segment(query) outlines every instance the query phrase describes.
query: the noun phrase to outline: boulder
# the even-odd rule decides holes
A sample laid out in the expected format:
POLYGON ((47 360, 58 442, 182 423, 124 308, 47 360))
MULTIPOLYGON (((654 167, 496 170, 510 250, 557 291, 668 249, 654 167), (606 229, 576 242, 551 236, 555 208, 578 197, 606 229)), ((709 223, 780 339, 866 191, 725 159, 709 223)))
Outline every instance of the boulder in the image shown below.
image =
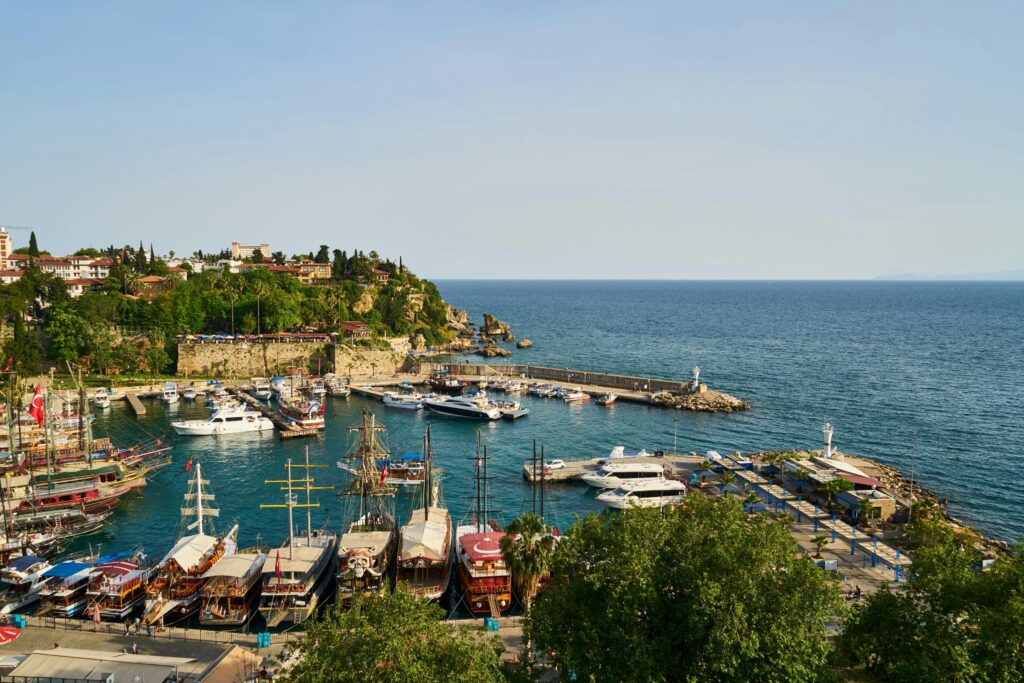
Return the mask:
POLYGON ((488 345, 479 351, 480 355, 487 358, 498 357, 506 357, 511 355, 511 351, 495 345, 488 345))
POLYGON ((481 338, 486 337, 504 337, 511 334, 510 327, 507 323, 499 320, 489 313, 484 313, 484 322, 480 329, 480 334, 481 338))
POLYGON ((533 343, 530 339, 526 338, 521 338, 517 344, 517 348, 524 349, 531 348, 533 347, 533 343))

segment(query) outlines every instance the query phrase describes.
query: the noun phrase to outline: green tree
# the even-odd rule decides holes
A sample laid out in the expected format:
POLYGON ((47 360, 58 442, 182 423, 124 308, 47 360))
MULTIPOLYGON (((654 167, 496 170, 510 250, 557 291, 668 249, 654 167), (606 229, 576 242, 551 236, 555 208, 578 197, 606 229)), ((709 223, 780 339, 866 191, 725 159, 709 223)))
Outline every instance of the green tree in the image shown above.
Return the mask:
POLYGON ((277 251, 272 254, 275 265, 281 266, 286 264, 287 259, 284 253, 285 252, 277 251))
POLYGON ((320 245, 319 249, 313 259, 316 263, 331 263, 330 255, 330 251, 328 245, 320 245))
POLYGON ((815 558, 821 558, 821 551, 823 547, 829 543, 829 537, 822 535, 817 535, 812 538, 811 541, 815 546, 816 551, 815 558))
POLYGON ((4 354, 7 358, 13 358, 14 367, 20 376, 30 376, 39 372, 42 352, 38 338, 34 331, 29 331, 25 328, 22 316, 19 314, 14 316, 12 335, 5 343, 4 354))
POLYGON ((137 344, 126 338, 120 341, 112 350, 112 360, 114 364, 122 374, 134 374, 140 370, 143 360, 143 356, 142 351, 137 344))
POLYGON ((827 624, 842 614, 843 607, 836 582, 802 555, 782 523, 765 515, 746 516, 737 500, 691 497, 678 509, 665 512, 641 509, 622 516, 608 512, 580 519, 558 545, 553 562, 552 584, 527 616, 526 632, 543 652, 556 651, 553 663, 563 680, 707 681, 814 681, 830 678, 827 624))
POLYGON ((347 264, 347 257, 344 251, 336 248, 333 252, 332 273, 332 278, 337 281, 341 281, 345 276, 347 264))
POLYGON ((52 311, 46 329, 46 334, 49 341, 49 354, 52 359, 58 361, 77 361, 81 355, 87 352, 89 343, 88 328, 85 320, 74 311, 63 306, 52 311))
POLYGON ((403 590, 371 596, 358 594, 349 610, 339 605, 307 626, 306 637, 285 654, 299 653, 300 659, 284 676, 285 683, 432 683, 444 681, 474 683, 505 681, 499 655, 501 647, 496 642, 483 640, 443 621, 444 611, 438 606, 417 598, 403 590))
POLYGON ((30 236, 28 250, 28 254, 33 257, 39 257, 40 253, 37 242, 37 239, 34 231, 30 231, 30 236))
POLYGON ((551 527, 545 524, 540 516, 532 513, 523 513, 510 524, 500 542, 503 557, 510 570, 525 608, 529 610, 537 593, 541 579, 549 570, 555 547, 555 542, 551 527))
POLYGON ((248 262, 255 264, 259 264, 263 263, 264 259, 264 255, 261 249, 257 248, 253 250, 253 252, 248 262))

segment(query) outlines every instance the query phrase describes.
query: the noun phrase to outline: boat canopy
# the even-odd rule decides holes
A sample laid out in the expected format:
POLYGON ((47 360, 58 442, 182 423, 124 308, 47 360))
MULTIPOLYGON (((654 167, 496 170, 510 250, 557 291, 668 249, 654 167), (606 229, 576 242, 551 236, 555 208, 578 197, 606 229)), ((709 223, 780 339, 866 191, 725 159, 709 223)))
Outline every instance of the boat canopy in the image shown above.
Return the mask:
POLYGON ((493 562, 502 558, 500 546, 500 539, 504 536, 504 532, 486 532, 463 535, 459 540, 465 553, 471 562, 493 562))
POLYGON ((86 478, 90 476, 97 476, 121 471, 118 465, 108 465, 102 467, 73 470, 45 475, 37 475, 33 476, 33 483, 58 481, 68 479, 79 479, 86 478))
POLYGON ((317 561, 328 548, 324 546, 297 546, 291 547, 285 546, 274 551, 274 555, 268 558, 263 567, 263 575, 276 574, 276 568, 279 564, 281 573, 305 574, 315 565, 317 561))
POLYGON ((124 561, 115 561, 98 565, 97 569, 105 575, 123 577, 140 569, 136 563, 124 561))
POLYGON ((435 561, 443 561, 447 555, 450 526, 450 519, 447 509, 431 508, 430 519, 424 519, 424 509, 418 509, 413 511, 409 524, 402 527, 399 561, 404 561, 408 559, 423 558, 435 561))
POLYGON ((14 559, 8 564, 7 568, 19 572, 29 568, 43 559, 35 556, 23 556, 14 559))
POLYGON ((400 457, 401 461, 421 461, 425 458, 422 454, 410 453, 409 454, 405 454, 400 457))
POLYGON ((266 558, 264 554, 246 553, 241 553, 223 557, 203 575, 203 578, 223 577, 234 578, 243 578, 253 572, 261 569, 266 558))
POLYGON ((368 549, 372 555, 376 556, 391 543, 392 531, 359 531, 357 532, 349 532, 342 535, 339 544, 339 554, 345 554, 354 549, 361 548, 368 549))
POLYGON ((100 557, 95 560, 95 563, 99 565, 109 563, 116 562, 127 559, 131 556, 131 553, 127 551, 118 551, 120 552, 109 553, 100 557))
POLYGON ((54 577, 62 579, 66 579, 91 568, 91 564, 69 561, 67 562, 62 562, 54 566, 45 572, 43 576, 50 577, 54 577))
POLYGON ((179 567, 186 571, 195 567, 203 557, 213 548, 218 540, 214 537, 203 534, 196 534, 181 538, 162 560, 161 565, 173 560, 177 563, 179 567))

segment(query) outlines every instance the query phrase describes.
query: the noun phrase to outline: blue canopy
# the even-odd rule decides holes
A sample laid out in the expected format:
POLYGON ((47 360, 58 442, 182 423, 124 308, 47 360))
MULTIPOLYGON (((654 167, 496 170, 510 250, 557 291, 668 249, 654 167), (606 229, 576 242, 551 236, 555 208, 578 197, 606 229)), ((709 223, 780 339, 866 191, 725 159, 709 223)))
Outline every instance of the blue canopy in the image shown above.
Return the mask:
POLYGON ((95 560, 95 565, 104 564, 129 558, 132 554, 127 551, 120 551, 118 552, 110 553, 100 557, 95 560))
POLYGON ((75 562, 61 562, 44 573, 44 576, 65 579, 75 575, 91 567, 90 564, 75 562))
POLYGON ((422 454, 408 453, 410 454, 405 454, 401 456, 401 461, 416 461, 423 460, 424 456, 422 454))
POLYGON ((40 561, 41 558, 34 556, 22 556, 11 561, 8 566, 15 571, 22 571, 27 568, 40 561))

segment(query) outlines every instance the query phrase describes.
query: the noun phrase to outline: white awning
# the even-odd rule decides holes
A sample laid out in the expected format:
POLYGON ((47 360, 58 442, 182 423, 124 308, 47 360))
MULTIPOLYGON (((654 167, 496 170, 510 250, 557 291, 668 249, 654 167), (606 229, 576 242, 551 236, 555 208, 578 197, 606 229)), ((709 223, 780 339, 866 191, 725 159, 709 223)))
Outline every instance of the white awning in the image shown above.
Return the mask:
POLYGON ((252 572, 260 570, 267 556, 260 554, 246 554, 227 555, 223 557, 203 575, 203 578, 223 577, 234 578, 243 578, 252 572))
POLYGON ((214 537, 203 534, 186 536, 179 540, 163 559, 161 565, 173 559, 184 571, 196 567, 201 559, 213 548, 218 540, 214 537))
POLYGON ((448 542, 450 538, 450 519, 447 509, 431 508, 429 519, 425 519, 425 511, 421 509, 414 510, 409 523, 401 528, 401 547, 399 555, 399 561, 421 557, 437 561, 443 560, 448 549, 448 542))

